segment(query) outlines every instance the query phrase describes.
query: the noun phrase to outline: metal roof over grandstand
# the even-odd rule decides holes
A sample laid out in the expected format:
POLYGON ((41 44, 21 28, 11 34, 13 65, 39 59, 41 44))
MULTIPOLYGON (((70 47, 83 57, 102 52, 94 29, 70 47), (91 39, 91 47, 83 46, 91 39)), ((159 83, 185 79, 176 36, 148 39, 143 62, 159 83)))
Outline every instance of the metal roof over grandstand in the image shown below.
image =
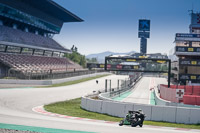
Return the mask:
POLYGON ((32 33, 24 32, 20 30, 16 30, 12 28, 4 26, 0 26, 0 40, 1 44, 5 44, 4 42, 8 42, 6 44, 12 45, 26 47, 32 48, 36 48, 50 50, 65 52, 70 52, 72 51, 66 48, 65 48, 58 43, 56 41, 51 38, 40 36, 37 35, 32 33))
POLYGON ((53 1, 51 0, 19 0, 27 4, 29 4, 34 7, 43 11, 61 20, 64 22, 79 22, 83 21, 83 20, 69 11, 59 5, 53 1))

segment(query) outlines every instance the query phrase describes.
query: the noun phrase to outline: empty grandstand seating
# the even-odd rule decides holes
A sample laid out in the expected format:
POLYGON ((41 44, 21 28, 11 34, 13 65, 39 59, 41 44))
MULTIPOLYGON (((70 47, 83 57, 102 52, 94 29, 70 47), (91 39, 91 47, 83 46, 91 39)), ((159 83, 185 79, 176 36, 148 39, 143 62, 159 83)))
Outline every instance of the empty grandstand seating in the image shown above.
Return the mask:
POLYGON ((78 64, 77 64, 66 58, 50 57, 40 56, 24 55, 18 54, 14 54, 4 53, 0 52, 0 62, 2 62, 4 64, 17 71, 19 71, 23 73, 31 72, 32 73, 39 73, 42 71, 48 71, 54 73, 70 71, 78 70, 82 70, 83 68, 78 64))
POLYGON ((0 41, 3 41, 16 43, 23 44, 31 46, 36 46, 46 48, 61 50, 66 49, 59 44, 54 40, 50 38, 46 37, 45 37, 31 33, 20 31, 22 30, 19 30, 4 26, 0 26, 0 41))

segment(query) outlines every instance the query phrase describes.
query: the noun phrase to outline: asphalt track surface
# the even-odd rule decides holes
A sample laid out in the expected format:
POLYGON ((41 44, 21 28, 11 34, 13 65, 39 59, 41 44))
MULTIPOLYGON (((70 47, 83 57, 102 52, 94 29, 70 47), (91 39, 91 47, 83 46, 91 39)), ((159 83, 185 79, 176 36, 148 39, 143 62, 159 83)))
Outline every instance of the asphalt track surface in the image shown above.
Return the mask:
POLYGON ((23 88, 19 89, 0 89, 0 123, 13 124, 19 125, 39 127, 60 129, 81 131, 88 132, 111 133, 131 133, 135 132, 144 133, 148 132, 159 133, 164 133, 173 132, 177 133, 186 132, 199 132, 199 130, 190 130, 170 128, 149 126, 144 125, 143 128, 133 128, 128 126, 124 126, 120 127, 117 123, 112 123, 88 121, 76 119, 61 118, 54 116, 43 115, 32 111, 32 108, 41 105, 48 104, 53 102, 67 100, 80 97, 89 93, 100 90, 100 89, 104 88, 105 84, 105 79, 112 79, 112 87, 117 87, 117 79, 124 79, 128 76, 120 76, 112 75, 98 79, 99 83, 97 85, 95 80, 93 80, 73 85, 63 87, 45 88, 31 88, 27 89, 23 88))
POLYGON ((146 104, 150 104, 151 95, 151 91, 156 87, 157 87, 158 84, 167 84, 167 80, 166 78, 152 77, 143 77, 137 84, 131 92, 132 93, 121 101, 125 102, 138 103, 146 104))

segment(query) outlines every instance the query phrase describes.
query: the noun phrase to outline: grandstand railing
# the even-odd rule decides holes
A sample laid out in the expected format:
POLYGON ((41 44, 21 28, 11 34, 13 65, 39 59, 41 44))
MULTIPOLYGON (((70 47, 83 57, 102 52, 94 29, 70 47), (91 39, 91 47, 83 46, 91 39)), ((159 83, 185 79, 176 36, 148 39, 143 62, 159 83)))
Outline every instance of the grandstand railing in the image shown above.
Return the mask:
POLYGON ((35 80, 52 79, 58 79, 71 77, 84 75, 91 74, 95 73, 104 72, 104 70, 81 70, 71 71, 52 73, 51 70, 41 71, 42 70, 27 71, 23 72, 23 73, 19 71, 13 70, 11 68, 11 71, 10 69, 6 75, 8 76, 3 78, 6 79, 4 78, 11 79, 25 79, 30 80, 34 79, 35 80))

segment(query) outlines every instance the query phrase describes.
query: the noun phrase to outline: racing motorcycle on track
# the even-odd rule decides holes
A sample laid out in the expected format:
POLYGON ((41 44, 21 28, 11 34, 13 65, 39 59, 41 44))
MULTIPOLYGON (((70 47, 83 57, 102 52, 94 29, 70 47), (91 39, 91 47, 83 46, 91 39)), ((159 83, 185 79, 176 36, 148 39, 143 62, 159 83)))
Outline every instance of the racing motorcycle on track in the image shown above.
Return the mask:
POLYGON ((128 111, 127 115, 124 117, 124 119, 119 122, 119 126, 128 125, 132 125, 130 126, 135 127, 139 125, 141 128, 143 126, 143 122, 146 116, 145 115, 140 108, 138 111, 128 111))

